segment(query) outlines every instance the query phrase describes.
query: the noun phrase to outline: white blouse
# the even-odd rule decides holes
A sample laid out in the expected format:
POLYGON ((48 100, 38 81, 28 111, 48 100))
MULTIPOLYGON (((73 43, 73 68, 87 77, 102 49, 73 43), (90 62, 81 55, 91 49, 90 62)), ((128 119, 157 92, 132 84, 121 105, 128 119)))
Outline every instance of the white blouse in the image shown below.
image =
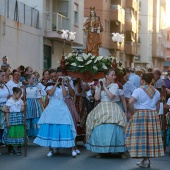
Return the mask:
POLYGON ((21 108, 23 104, 24 105, 23 101, 20 99, 19 99, 16 101, 14 101, 12 97, 6 102, 6 104, 5 105, 9 107, 10 112, 21 112, 21 108))
POLYGON ((13 95, 13 89, 12 91, 13 87, 17 87, 21 88, 22 84, 20 81, 18 84, 14 83, 14 81, 12 80, 8 81, 6 84, 9 88, 10 91, 10 95, 13 95))
POLYGON ((3 88, 0 88, 0 103, 3 103, 7 101, 7 97, 9 96, 9 91, 5 85, 4 86, 3 88))
MULTIPOLYGON (((59 87, 61 88, 57 87, 56 88, 52 96, 47 95, 49 96, 48 97, 49 99, 56 98, 61 100, 65 100, 64 99, 62 91, 62 86, 59 87)), ((50 90, 54 87, 52 86, 48 86, 46 89, 46 91, 50 90)), ((67 91, 69 90, 67 89, 69 88, 65 87, 67 91)))
POLYGON ((141 88, 136 88, 138 89, 135 89, 132 95, 137 101, 134 104, 134 108, 137 109, 145 109, 152 110, 156 110, 156 105, 157 103, 160 99, 160 92, 159 94, 158 90, 154 89, 156 90, 154 95, 152 99, 148 96, 146 92, 141 88))
POLYGON ((26 98, 37 98, 37 99, 41 98, 40 90, 39 90, 37 86, 29 86, 31 87, 27 87, 26 90, 26 98))
MULTIPOLYGON (((118 96, 119 94, 118 90, 119 88, 117 84, 115 83, 110 84, 108 87, 107 87, 112 94, 116 96, 118 96)), ((108 96, 104 90, 102 90, 101 93, 101 101, 104 102, 116 102, 116 97, 115 98, 111 100, 108 96)), ((97 93, 98 88, 96 85, 96 90, 95 90, 97 93)))
POLYGON ((42 83, 38 83, 38 85, 37 86, 40 91, 40 92, 42 96, 46 96, 46 94, 47 94, 45 89, 46 85, 45 87, 42 83))

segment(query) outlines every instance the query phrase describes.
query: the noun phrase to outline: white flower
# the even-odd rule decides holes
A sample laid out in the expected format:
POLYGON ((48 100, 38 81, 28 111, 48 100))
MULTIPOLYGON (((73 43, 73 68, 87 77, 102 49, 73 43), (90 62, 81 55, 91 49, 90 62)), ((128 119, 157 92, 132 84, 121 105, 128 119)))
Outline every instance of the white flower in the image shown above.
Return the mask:
POLYGON ((90 53, 87 54, 88 57, 93 55, 90 53))
POLYGON ((103 56, 99 56, 98 59, 99 62, 102 58, 103 60, 103 56))
POLYGON ((99 69, 95 66, 93 66, 93 69, 97 70, 99 69))
POLYGON ((104 65, 106 64, 102 64, 102 68, 105 69, 109 69, 104 65))
POLYGON ((68 62, 64 63, 67 65, 70 63, 68 62))
POLYGON ((94 59, 95 57, 96 56, 92 56, 91 59, 94 59))
POLYGON ((87 65, 91 63, 92 61, 93 60, 89 60, 85 65, 87 65))
POLYGON ((76 63, 71 63, 72 66, 77 66, 76 63))
POLYGON ((67 58, 68 58, 72 57, 72 53, 69 53, 67 58))
POLYGON ((78 65, 80 66, 76 66, 79 67, 85 67, 81 65, 78 65))
POLYGON ((98 57, 97 56, 94 62, 95 64, 98 60, 98 57))
POLYGON ((79 61, 83 61, 82 57, 78 57, 77 60, 79 61))
POLYGON ((87 60, 88 56, 87 54, 83 53, 83 56, 84 60, 87 60))

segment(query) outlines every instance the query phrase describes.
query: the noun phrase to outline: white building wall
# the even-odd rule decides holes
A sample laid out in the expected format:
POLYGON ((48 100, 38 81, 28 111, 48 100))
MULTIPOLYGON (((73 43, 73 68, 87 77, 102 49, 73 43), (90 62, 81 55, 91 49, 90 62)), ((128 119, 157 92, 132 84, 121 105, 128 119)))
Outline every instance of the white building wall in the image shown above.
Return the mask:
POLYGON ((140 0, 141 2, 140 12, 139 17, 141 24, 139 31, 139 36, 141 40, 141 41, 138 52, 139 51, 140 53, 138 54, 142 57, 140 59, 141 63, 148 63, 148 66, 151 67, 152 65, 152 36, 153 16, 153 0, 140 0))
POLYGON ((39 69, 41 72, 43 68, 42 63, 42 46, 43 32, 42 32, 38 29, 19 23, 16 22, 9 19, 6 19, 5 32, 3 25, 4 17, 0 16, 0 55, 1 57, 6 56, 9 58, 9 64, 10 62, 12 68, 16 68, 21 64, 25 66, 32 66, 34 70, 35 69, 39 69))

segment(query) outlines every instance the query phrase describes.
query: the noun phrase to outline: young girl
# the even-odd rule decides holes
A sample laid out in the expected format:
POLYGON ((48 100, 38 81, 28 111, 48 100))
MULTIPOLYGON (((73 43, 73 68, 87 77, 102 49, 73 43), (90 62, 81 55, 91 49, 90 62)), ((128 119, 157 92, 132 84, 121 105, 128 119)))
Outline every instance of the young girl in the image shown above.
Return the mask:
POLYGON ((38 130, 37 123, 41 115, 42 111, 40 103, 42 104, 42 100, 41 98, 40 91, 36 85, 34 83, 34 75, 32 74, 28 74, 26 77, 26 82, 27 80, 28 84, 26 87, 26 96, 27 108, 26 117, 29 128, 28 126, 28 136, 37 136, 38 132, 38 130))
POLYGON ((9 112, 6 113, 6 117, 5 128, 3 134, 3 142, 8 146, 8 150, 11 155, 14 154, 14 151, 13 147, 16 146, 17 146, 17 154, 18 156, 21 155, 21 145, 25 144, 24 143, 24 115, 23 117, 24 104, 22 100, 20 99, 22 92, 22 90, 21 89, 17 87, 13 87, 13 96, 8 100, 7 101, 5 107, 8 108, 9 112))

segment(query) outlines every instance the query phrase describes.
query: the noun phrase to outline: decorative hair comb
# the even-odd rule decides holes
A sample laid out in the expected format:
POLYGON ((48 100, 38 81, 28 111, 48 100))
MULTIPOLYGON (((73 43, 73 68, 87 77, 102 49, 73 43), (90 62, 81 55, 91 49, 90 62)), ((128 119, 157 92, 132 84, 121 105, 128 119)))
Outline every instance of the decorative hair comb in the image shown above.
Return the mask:
POLYGON ((95 7, 90 7, 90 11, 95 11, 95 7))

